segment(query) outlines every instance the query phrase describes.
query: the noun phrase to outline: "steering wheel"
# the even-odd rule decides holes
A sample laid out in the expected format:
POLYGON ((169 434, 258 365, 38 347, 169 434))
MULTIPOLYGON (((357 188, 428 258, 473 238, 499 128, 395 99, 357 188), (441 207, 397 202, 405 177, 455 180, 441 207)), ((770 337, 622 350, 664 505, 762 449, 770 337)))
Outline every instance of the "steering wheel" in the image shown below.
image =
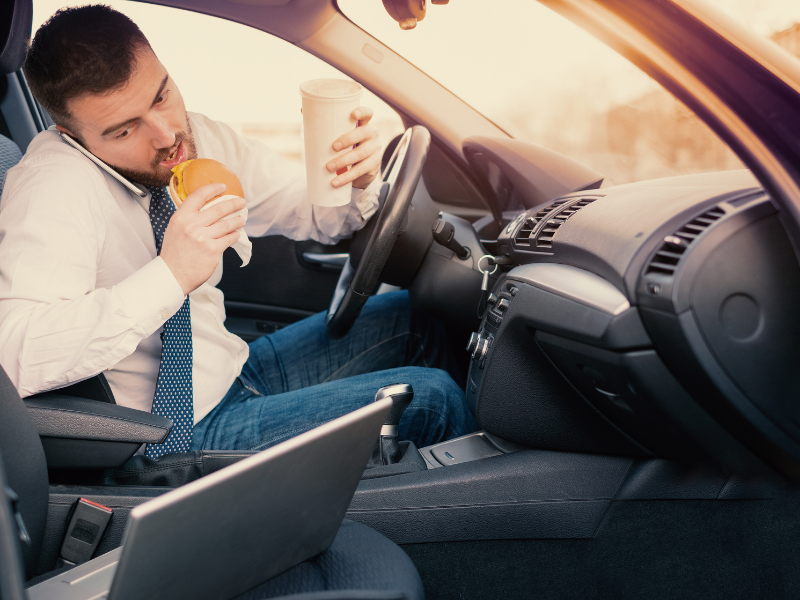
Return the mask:
POLYGON ((430 144, 430 133, 423 126, 415 126, 406 130, 394 151, 381 176, 383 181, 380 194, 382 204, 367 226, 359 233, 366 234, 371 228, 371 234, 356 267, 352 266, 352 254, 342 271, 326 317, 326 331, 331 338, 341 338, 349 331, 367 300, 376 291, 381 274, 404 222, 421 174, 430 144))

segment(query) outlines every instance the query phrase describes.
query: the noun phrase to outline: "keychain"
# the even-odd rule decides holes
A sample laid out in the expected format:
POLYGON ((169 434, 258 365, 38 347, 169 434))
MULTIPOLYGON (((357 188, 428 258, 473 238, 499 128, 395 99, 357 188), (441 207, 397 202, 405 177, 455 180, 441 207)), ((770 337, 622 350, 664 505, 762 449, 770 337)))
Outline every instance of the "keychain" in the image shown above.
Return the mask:
POLYGON ((495 257, 491 255, 483 255, 478 261, 478 269, 483 275, 481 287, 481 295, 478 307, 478 318, 482 318, 486 308, 486 301, 488 293, 488 283, 489 275, 494 273, 497 270, 498 266, 494 261, 495 257), (487 265, 485 270, 481 267, 481 263, 485 260, 487 260, 487 265), (489 267, 494 263, 494 267, 490 272, 489 267))

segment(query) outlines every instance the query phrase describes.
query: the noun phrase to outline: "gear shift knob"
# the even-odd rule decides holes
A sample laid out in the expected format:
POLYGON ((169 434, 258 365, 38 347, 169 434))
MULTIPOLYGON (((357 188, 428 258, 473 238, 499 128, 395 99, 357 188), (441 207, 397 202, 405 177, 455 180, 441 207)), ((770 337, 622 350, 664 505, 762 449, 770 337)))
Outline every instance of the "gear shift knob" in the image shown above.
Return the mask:
POLYGON ((392 406, 382 427, 371 458, 368 465, 374 466, 389 465, 399 462, 404 454, 400 446, 398 438, 398 425, 403 413, 412 400, 414 395, 412 386, 407 384, 393 384, 379 389, 375 397, 375 401, 391 397, 392 406))
POLYGON ((405 410, 413 399, 414 395, 412 386, 408 384, 393 384, 379 389, 375 397, 375 401, 390 397, 392 401, 392 407, 389 412, 380 433, 381 436, 397 437, 397 427, 402 416, 405 410))

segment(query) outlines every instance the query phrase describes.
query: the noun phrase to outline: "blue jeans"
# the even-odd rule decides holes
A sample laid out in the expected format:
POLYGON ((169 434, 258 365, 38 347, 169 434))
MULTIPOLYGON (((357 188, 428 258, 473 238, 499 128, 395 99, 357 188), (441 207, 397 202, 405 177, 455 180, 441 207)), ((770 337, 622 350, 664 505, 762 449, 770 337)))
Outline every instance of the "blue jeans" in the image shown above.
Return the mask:
POLYGON ((193 449, 236 450, 262 450, 359 408, 373 401, 378 388, 395 383, 410 383, 415 391, 414 399, 400 421, 399 436, 422 447, 472 432, 479 427, 466 406, 463 392, 446 371, 452 362, 442 325, 411 310, 406 292, 395 292, 370 298, 350 332, 340 340, 327 338, 324 325, 325 313, 320 313, 252 342, 249 356, 241 375, 218 405, 194 427, 193 449))

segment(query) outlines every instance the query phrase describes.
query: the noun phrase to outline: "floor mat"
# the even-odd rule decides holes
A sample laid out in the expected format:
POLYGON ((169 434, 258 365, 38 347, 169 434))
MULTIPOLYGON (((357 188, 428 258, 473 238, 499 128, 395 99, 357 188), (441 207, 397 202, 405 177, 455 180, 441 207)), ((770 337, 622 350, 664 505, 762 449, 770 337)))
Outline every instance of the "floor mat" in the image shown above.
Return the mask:
POLYGON ((520 540, 415 544, 403 546, 422 576, 428 600, 479 598, 517 599, 594 598, 800 598, 800 496, 775 500, 745 501, 624 501, 613 504, 594 540, 520 540))

